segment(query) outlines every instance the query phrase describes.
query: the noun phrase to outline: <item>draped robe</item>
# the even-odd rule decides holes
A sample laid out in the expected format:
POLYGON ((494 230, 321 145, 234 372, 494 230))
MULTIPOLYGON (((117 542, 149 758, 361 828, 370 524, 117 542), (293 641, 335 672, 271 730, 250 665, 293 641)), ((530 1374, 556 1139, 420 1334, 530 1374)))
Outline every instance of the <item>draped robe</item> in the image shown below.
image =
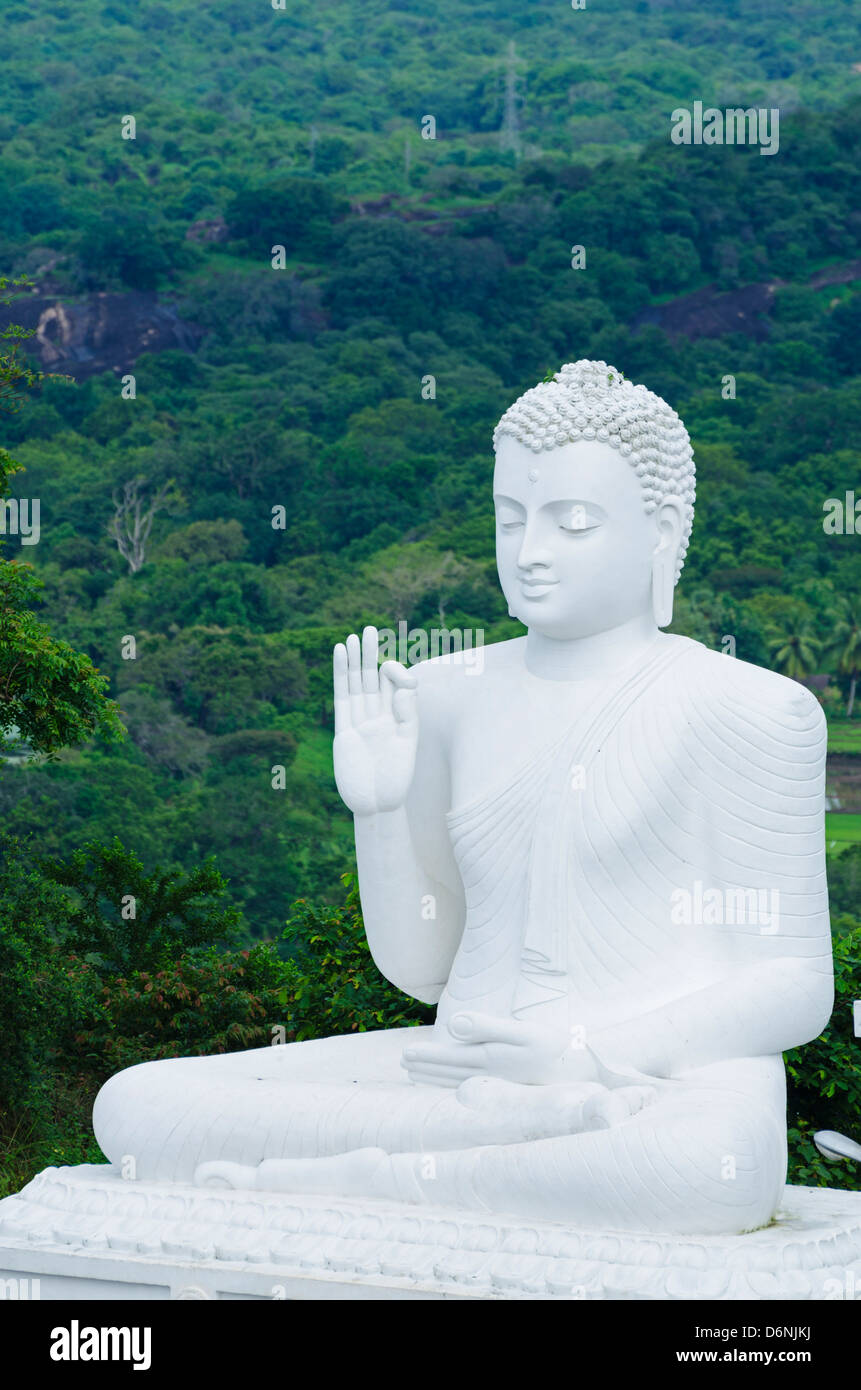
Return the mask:
MULTIPOLYGON (((726 978, 788 958, 808 965, 776 1008, 785 1015, 786 1048, 805 1025, 805 997, 832 979, 824 850, 824 719, 815 698, 797 683, 677 637, 664 639, 650 660, 607 685, 564 735, 495 789, 448 814, 448 826, 466 895, 466 926, 437 1017, 441 1022, 465 1007, 527 1019, 555 1020, 559 1031, 588 1038, 726 978)), ((761 1042, 748 1025, 750 1049, 727 1055, 761 1055, 761 1042)))

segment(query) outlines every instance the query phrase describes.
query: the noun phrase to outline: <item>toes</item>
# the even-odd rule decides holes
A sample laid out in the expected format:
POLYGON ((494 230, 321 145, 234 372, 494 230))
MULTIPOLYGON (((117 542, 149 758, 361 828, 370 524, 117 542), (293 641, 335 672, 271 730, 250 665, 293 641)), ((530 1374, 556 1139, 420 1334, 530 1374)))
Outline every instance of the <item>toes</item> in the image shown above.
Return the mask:
POLYGON ((604 1129, 613 1127, 621 1123, 632 1114, 629 1102, 619 1091, 609 1091, 588 1101, 584 1107, 584 1126, 589 1129, 604 1129))
POLYGON ((623 1098, 629 1106, 629 1113, 632 1115, 654 1102, 657 1098, 657 1088, 649 1086, 633 1086, 620 1088, 613 1093, 623 1098))
POLYGON ((584 1129, 597 1130, 609 1128, 629 1113, 623 1102, 615 1098, 611 1092, 602 1096, 595 1097, 586 1103, 583 1109, 583 1121, 584 1129))
POLYGON ((196 1168, 193 1179, 194 1185, 215 1188, 251 1188, 255 1186, 256 1169, 231 1162, 211 1161, 200 1165, 196 1168))
POLYGON ((583 1114, 585 1127, 592 1129, 610 1128, 625 1121, 656 1100, 658 1091, 652 1087, 631 1086, 605 1091, 600 1095, 594 1097, 585 1104, 583 1114))

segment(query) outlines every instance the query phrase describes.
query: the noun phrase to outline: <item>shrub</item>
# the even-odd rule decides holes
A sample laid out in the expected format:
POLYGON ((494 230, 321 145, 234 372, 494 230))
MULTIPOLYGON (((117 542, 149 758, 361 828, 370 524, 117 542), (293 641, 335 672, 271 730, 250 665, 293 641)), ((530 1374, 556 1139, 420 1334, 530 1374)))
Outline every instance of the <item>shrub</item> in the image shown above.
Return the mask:
POLYGON ((829 858, 828 869, 828 881, 832 923, 837 914, 861 914, 861 844, 854 844, 849 846, 839 854, 829 858))
POLYGON ((859 1187, 858 1167, 846 1161, 831 1163, 823 1159, 813 1143, 812 1136, 816 1130, 835 1130, 861 1142, 861 1041, 854 1036, 852 1004, 861 997, 861 922, 856 922, 853 928, 834 938, 835 1008, 828 1026, 819 1038, 786 1054, 790 1154, 789 1181, 814 1186, 827 1186, 855 1190, 859 1187))
POLYGON ((55 960, 48 924, 63 910, 63 896, 29 863, 18 840, 6 840, 0 866, 0 1077, 0 1111, 17 1106, 40 1107, 43 1094, 40 1083, 50 1063, 51 1052, 56 1045, 57 1023, 63 1005, 62 978, 55 960))
POLYGON ((147 875, 140 860, 115 837, 107 846, 91 841, 65 862, 46 862, 42 867, 47 878, 73 891, 79 903, 68 912, 67 943, 77 954, 97 956, 104 971, 120 973, 161 968, 190 948, 231 939, 242 918, 238 910, 222 902, 228 885, 209 858, 189 873, 170 869, 147 875))
POLYGON ((343 907, 316 907, 301 899, 294 903, 282 939, 290 953, 288 980, 281 995, 290 1040, 303 1040, 331 1035, 432 1023, 436 1010, 406 996, 382 976, 373 962, 363 926, 357 882, 352 874, 341 876, 348 892, 343 907))
MULTIPOLYGON (((271 946, 259 945, 245 952, 222 952, 212 947, 188 952, 172 964, 155 971, 134 971, 128 976, 100 980, 90 973, 90 1023, 75 1032, 69 1050, 80 1066, 101 1081, 121 1069, 144 1061, 191 1055, 210 1055, 264 1046, 273 1042, 273 1028, 281 1022, 281 995, 285 966, 271 946)), ((86 991, 87 964, 76 959, 72 964, 79 981, 86 991)))

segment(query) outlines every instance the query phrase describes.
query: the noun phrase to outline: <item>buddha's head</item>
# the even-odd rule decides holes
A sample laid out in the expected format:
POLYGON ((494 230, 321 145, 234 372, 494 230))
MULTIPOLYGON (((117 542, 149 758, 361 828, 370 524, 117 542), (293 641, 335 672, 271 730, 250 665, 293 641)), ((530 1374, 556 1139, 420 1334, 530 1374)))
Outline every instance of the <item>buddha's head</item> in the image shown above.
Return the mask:
POLYGON ((644 386, 634 385, 608 364, 584 360, 564 365, 553 379, 528 390, 505 412, 495 430, 494 498, 497 521, 497 562, 501 585, 512 614, 546 636, 562 639, 593 635, 652 612, 657 626, 666 626, 672 618, 672 594, 684 561, 693 520, 695 477, 690 439, 677 413, 644 386))

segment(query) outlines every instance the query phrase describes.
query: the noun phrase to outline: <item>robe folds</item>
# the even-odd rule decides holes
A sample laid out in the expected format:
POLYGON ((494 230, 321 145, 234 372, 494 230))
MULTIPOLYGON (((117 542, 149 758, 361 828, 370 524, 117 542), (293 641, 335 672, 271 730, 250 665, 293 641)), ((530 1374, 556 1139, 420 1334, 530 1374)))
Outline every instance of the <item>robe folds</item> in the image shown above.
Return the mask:
POLYGON ((824 844, 825 719, 816 700, 803 686, 680 637, 664 638, 649 660, 612 681, 566 733, 490 793, 449 813, 448 826, 466 894, 466 928, 437 1014, 441 1022, 464 1009, 539 1021, 636 1072, 667 1074, 714 1060, 773 1054, 815 1037, 830 1011, 832 971, 824 844))

